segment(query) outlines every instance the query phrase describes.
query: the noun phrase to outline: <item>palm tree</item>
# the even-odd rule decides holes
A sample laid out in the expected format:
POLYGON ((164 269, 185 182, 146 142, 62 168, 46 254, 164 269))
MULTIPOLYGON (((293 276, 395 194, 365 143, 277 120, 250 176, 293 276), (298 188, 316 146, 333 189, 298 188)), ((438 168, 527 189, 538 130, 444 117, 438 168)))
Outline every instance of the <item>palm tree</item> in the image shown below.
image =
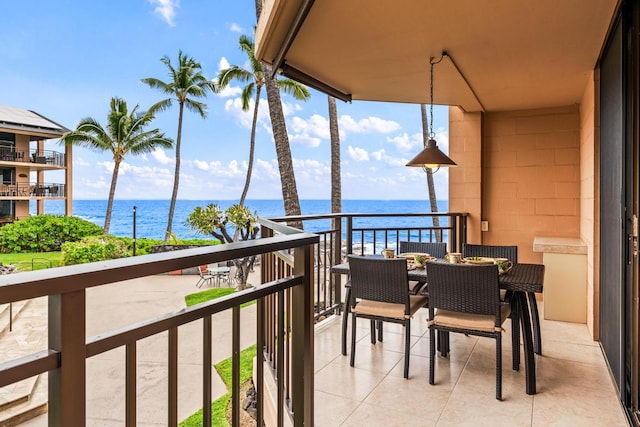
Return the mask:
POLYGON ((152 88, 157 89, 170 97, 155 103, 149 111, 155 112, 165 110, 172 106, 173 99, 179 103, 179 111, 177 135, 175 143, 175 167, 174 182, 165 237, 166 242, 172 234, 172 224, 178 192, 179 184, 180 160, 183 114, 185 105, 189 111, 198 113, 202 118, 206 118, 206 104, 195 100, 199 98, 204 98, 209 90, 213 91, 215 85, 206 79, 201 70, 201 64, 179 51, 178 55, 177 68, 172 65, 168 57, 161 58, 161 62, 167 67, 170 77, 168 83, 156 78, 145 78, 141 81, 152 88))
POLYGON ((341 179, 340 156, 340 142, 337 115, 336 100, 332 96, 328 96, 328 104, 330 131, 331 151, 331 213, 337 213, 342 211, 341 202, 341 179))
POLYGON ((110 111, 108 115, 106 129, 96 120, 92 118, 84 118, 80 121, 75 130, 65 134, 61 139, 64 144, 75 145, 98 151, 110 151, 113 156, 114 164, 104 225, 103 229, 105 233, 109 232, 114 197, 120 165, 127 153, 138 154, 151 152, 158 147, 171 149, 174 142, 158 129, 144 130, 154 118, 153 112, 138 112, 139 107, 137 104, 130 113, 125 100, 113 97, 110 102, 110 111))
MULTIPOLYGON (((249 58, 249 69, 234 65, 220 71, 217 80, 216 91, 220 91, 225 88, 234 80, 248 84, 243 88, 241 97, 243 111, 248 111, 250 107, 250 101, 255 94, 255 99, 251 132, 249 158, 246 178, 239 205, 243 206, 247 195, 250 183, 255 151, 255 139, 260 97, 262 88, 265 84, 263 68, 262 64, 255 58, 254 49, 255 45, 253 40, 245 35, 241 35, 239 40, 240 48, 249 58)), ((306 87, 290 79, 277 79, 278 86, 281 90, 299 100, 307 100, 310 96, 306 87)))
MULTIPOLYGON (((267 64, 263 64, 263 71, 265 76, 265 82, 271 122, 279 167, 283 197, 285 215, 290 216, 300 215, 301 213, 289 142, 280 95, 280 89, 276 78, 270 78, 271 74, 271 67, 267 64)), ((263 0, 255 0, 257 18, 259 18, 262 8, 262 4, 263 0)), ((290 222, 289 224, 299 228, 303 228, 301 222, 290 222)))
MULTIPOLYGON (((435 190, 433 175, 433 171, 429 168, 424 168, 426 175, 431 212, 438 212, 437 200, 435 190)), ((423 142, 425 149, 429 138, 429 131, 427 121, 426 105, 421 103, 421 112, 423 135, 423 142)), ((435 216, 432 219, 434 227, 439 227, 439 217, 435 216)), ((442 240, 442 234, 438 231, 436 234, 436 240, 441 243, 442 240)))

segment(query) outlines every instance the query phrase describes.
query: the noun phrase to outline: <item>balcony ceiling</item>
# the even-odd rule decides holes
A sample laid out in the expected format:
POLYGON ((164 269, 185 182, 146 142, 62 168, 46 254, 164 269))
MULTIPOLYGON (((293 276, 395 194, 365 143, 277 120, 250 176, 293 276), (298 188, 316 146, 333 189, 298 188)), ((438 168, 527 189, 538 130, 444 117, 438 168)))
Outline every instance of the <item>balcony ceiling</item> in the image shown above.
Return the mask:
MULTIPOLYGON (((460 106, 467 111, 502 111, 572 105, 580 102, 590 71, 594 69, 618 0, 539 0, 528 2, 497 0, 482 2, 475 0, 382 0, 323 0, 314 2, 278 66, 288 75, 307 84, 311 81, 295 73, 301 72, 353 99, 410 103, 429 103, 429 57, 439 58, 442 51, 447 51, 453 61, 446 57, 434 70, 434 99, 436 104, 460 106)), ((268 63, 274 63, 299 10, 308 0, 266 0, 256 34, 256 57, 268 63)))

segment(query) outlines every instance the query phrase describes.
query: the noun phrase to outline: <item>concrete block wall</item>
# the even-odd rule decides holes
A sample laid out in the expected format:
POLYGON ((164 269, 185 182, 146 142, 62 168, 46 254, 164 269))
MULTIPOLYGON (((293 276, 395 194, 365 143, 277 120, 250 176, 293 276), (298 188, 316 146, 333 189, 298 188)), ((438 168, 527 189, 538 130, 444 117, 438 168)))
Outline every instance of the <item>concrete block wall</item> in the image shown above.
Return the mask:
POLYGON ((456 107, 451 107, 449 113, 450 128, 449 155, 460 167, 450 169, 450 182, 449 203, 451 211, 465 211, 470 213, 468 241, 472 243, 519 245, 519 261, 542 263, 541 254, 533 252, 534 236, 580 237, 581 186, 580 163, 580 113, 577 106, 568 107, 518 111, 482 113, 467 113, 456 107), (483 232, 479 229, 483 219, 489 222, 489 230, 483 232))

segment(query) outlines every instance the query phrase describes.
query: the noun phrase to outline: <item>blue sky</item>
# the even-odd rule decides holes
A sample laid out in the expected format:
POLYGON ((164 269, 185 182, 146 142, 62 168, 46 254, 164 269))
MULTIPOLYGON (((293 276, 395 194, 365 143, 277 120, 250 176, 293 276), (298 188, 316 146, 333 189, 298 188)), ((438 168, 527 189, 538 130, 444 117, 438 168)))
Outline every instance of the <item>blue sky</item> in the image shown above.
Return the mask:
MULTIPOLYGON (((123 97, 132 109, 137 103, 144 110, 164 96, 140 82, 141 78, 156 77, 166 81, 168 76, 160 58, 167 55, 175 64, 180 49, 201 63, 206 77, 214 78, 221 67, 246 64, 246 58, 237 46, 240 34, 252 35, 255 18, 254 0, 222 2, 211 0, 29 0, 13 1, 3 0, 0 38, 0 104, 33 110, 71 129, 84 117, 92 117, 104 124, 111 96, 123 97)), ((422 147, 420 109, 418 105, 354 101, 350 104, 337 101, 341 137, 342 199, 427 199, 426 179, 421 169, 404 166, 422 147)), ((249 146, 251 112, 241 112, 240 86, 234 84, 222 94, 206 98, 208 117, 204 120, 192 113, 186 113, 183 126, 182 159, 179 199, 233 200, 239 198, 245 178, 249 146)), ((311 99, 304 103, 283 95, 283 102, 300 199, 328 199, 330 195, 330 153, 327 96, 311 89, 311 99)), ((145 156, 128 156, 121 166, 116 195, 117 199, 169 199, 174 175, 174 151, 160 150, 145 156)), ((281 199, 279 172, 269 120, 266 96, 263 92, 256 143, 257 154, 248 199, 281 199)), ((74 148, 74 199, 107 199, 113 164, 110 154, 74 148)), ((447 108, 435 106, 434 122, 439 148, 448 151, 447 108)), ((173 108, 159 114, 153 124, 172 138, 176 137, 178 109, 175 103, 173 108)), ((447 170, 442 168, 435 176, 438 199, 447 199, 447 170)), ((63 151, 57 141, 49 141, 46 148, 63 151)), ((425 64, 425 87, 415 90, 427 90, 428 71, 425 64)))

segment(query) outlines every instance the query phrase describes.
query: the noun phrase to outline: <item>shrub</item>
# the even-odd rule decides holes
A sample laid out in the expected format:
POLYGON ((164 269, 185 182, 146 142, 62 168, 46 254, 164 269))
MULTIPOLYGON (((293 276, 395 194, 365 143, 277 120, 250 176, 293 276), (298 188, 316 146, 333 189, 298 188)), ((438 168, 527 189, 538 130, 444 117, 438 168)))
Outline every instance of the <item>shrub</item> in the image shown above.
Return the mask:
POLYGON ((70 265, 86 263, 120 258, 129 256, 129 252, 127 246, 121 239, 111 235, 104 235, 100 236, 90 236, 83 239, 79 242, 67 242, 62 245, 62 265, 70 265))
POLYGON ((75 242, 87 236, 102 235, 103 231, 102 227, 88 221, 75 217, 48 214, 28 217, 6 225, 0 228, 0 251, 4 253, 19 252, 44 252, 59 251, 64 242, 75 242))
MULTIPOLYGON (((136 238, 136 255, 144 255, 153 253, 152 249, 154 246, 167 245, 186 245, 191 246, 220 244, 219 240, 213 239, 180 239, 175 241, 165 242, 159 239, 141 238, 136 238)), ((119 237, 126 245, 130 253, 132 253, 133 247, 133 240, 129 237, 119 237)))

